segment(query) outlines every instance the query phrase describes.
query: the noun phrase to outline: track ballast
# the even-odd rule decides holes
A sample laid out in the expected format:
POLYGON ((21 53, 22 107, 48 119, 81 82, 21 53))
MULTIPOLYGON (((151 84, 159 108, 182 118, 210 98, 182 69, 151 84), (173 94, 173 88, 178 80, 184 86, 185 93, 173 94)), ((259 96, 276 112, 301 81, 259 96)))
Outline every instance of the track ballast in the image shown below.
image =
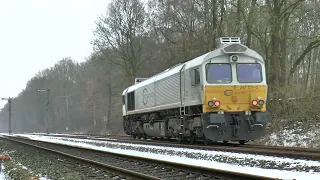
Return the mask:
POLYGON ((158 160, 153 160, 146 158, 138 157, 127 155, 123 155, 101 151, 77 147, 63 145, 54 143, 32 140, 26 138, 7 136, 4 138, 46 150, 83 161, 89 163, 124 174, 127 174, 128 176, 143 179, 273 179, 271 178, 254 175, 216 169, 207 168, 170 162, 166 162, 158 160))

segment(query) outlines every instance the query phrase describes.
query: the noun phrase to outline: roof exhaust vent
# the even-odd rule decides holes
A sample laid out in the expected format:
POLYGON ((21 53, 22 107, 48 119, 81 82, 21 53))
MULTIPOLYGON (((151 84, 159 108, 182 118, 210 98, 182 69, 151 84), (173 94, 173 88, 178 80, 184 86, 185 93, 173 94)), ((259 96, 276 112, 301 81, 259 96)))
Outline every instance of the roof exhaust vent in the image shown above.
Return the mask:
POLYGON ((135 78, 135 83, 133 84, 137 84, 149 78, 135 78))
POLYGON ((224 46, 228 44, 241 44, 240 39, 239 37, 221 37, 216 40, 217 42, 217 46, 220 47, 224 46))

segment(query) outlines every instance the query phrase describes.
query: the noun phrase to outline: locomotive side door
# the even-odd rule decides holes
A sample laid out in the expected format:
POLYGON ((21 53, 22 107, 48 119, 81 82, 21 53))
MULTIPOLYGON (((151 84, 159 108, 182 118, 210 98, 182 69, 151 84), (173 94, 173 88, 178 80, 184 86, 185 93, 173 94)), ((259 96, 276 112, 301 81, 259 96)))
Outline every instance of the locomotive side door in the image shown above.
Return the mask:
POLYGON ((184 105, 185 101, 185 74, 184 69, 186 65, 187 64, 183 64, 183 65, 180 70, 180 116, 181 116, 185 115, 185 103, 184 105))

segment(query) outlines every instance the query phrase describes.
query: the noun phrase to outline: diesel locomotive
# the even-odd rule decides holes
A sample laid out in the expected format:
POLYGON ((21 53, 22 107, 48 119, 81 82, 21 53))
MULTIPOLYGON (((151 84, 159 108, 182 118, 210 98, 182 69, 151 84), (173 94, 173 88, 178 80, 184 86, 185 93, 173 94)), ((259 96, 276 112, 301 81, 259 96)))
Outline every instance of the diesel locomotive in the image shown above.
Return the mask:
POLYGON ((218 48, 191 60, 178 64, 149 78, 141 79, 137 79, 135 84, 125 89, 122 94, 123 102, 123 127, 126 134, 140 138, 144 137, 163 138, 177 138, 179 141, 188 140, 191 144, 198 140, 202 141, 207 145, 214 141, 224 141, 222 142, 235 141, 244 144, 249 141, 257 139, 263 136, 265 132, 266 126, 270 120, 270 116, 266 109, 267 91, 266 72, 264 59, 255 51, 242 44, 239 37, 222 37, 217 40, 218 48))

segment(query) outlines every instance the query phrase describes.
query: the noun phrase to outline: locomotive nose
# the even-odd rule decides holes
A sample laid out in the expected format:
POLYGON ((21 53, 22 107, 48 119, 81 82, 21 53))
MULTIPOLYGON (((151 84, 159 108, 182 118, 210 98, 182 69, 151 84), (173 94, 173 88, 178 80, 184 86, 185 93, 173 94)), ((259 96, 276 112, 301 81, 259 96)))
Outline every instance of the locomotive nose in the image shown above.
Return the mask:
POLYGON ((205 99, 203 105, 203 112, 214 112, 223 111, 227 112, 242 111, 265 111, 265 101, 264 97, 266 96, 266 85, 261 85, 257 86, 205 86, 204 90, 205 94, 205 99), (214 103, 217 102, 217 104, 214 103))

